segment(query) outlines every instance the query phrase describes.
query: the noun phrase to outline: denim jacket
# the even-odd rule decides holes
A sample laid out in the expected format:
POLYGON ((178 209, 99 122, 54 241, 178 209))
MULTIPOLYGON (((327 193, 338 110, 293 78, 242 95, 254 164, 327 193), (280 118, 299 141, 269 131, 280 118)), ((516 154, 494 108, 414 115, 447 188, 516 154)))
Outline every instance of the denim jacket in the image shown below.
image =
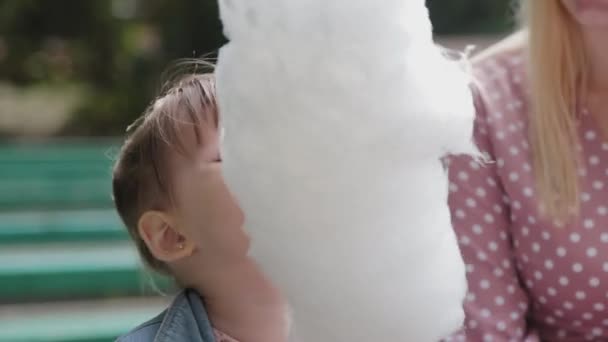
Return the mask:
POLYGON ((169 308, 156 317, 141 325, 134 329, 130 332, 118 338, 115 342, 215 342, 213 330, 208 317, 203 303, 198 293, 193 290, 185 290, 176 296, 169 308))

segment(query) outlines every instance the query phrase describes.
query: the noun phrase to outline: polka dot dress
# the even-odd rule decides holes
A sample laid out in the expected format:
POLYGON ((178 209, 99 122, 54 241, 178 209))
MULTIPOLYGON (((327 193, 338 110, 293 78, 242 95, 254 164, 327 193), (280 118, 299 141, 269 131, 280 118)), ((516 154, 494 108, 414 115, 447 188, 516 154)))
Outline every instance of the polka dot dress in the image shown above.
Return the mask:
POLYGON ((536 196, 529 142, 527 138, 528 93, 523 83, 523 54, 519 51, 513 51, 487 59, 475 67, 483 88, 476 95, 477 114, 475 138, 481 151, 493 162, 481 164, 465 156, 452 157, 448 160, 450 179, 450 204, 453 222, 466 266, 469 291, 465 301, 466 322, 463 331, 446 339, 454 341, 608 341, 608 140, 600 132, 599 127, 591 115, 582 114, 579 121, 580 149, 584 161, 579 167, 582 206, 580 218, 570 223, 543 218, 538 211, 539 202, 536 196))

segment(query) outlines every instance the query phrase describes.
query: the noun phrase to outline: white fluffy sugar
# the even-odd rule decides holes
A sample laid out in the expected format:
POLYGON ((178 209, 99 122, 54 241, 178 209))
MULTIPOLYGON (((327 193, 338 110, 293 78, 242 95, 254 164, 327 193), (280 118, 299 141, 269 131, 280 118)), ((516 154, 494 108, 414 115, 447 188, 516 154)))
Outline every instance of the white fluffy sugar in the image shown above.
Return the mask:
POLYGON ((445 172, 439 159, 447 152, 475 153, 471 140, 474 112, 468 77, 457 62, 447 60, 432 41, 431 26, 423 0, 219 0, 224 29, 230 41, 221 51, 217 73, 221 119, 225 134, 222 149, 225 177, 247 214, 246 226, 252 237, 252 255, 286 294, 294 310, 292 341, 305 342, 344 341, 435 341, 459 328, 463 319, 461 305, 466 291, 465 270, 451 226, 446 202, 448 190, 445 172))

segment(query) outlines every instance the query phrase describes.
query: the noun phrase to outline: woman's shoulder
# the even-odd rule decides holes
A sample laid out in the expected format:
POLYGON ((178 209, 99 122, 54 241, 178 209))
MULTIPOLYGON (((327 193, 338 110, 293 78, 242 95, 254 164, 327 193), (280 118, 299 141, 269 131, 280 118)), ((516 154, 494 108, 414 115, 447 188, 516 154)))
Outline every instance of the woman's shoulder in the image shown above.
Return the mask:
POLYGON ((483 120, 488 130, 492 130, 501 135, 511 131, 516 132, 527 124, 527 114, 529 98, 529 90, 526 72, 526 52, 523 45, 511 43, 506 44, 502 42, 473 58, 473 90, 478 119, 483 120))
POLYGON ((472 58, 472 66, 475 83, 480 89, 481 93, 493 97, 499 94, 509 97, 522 97, 527 93, 526 88, 527 79, 526 74, 526 53, 522 39, 518 34, 507 38, 501 41, 481 52, 472 58))

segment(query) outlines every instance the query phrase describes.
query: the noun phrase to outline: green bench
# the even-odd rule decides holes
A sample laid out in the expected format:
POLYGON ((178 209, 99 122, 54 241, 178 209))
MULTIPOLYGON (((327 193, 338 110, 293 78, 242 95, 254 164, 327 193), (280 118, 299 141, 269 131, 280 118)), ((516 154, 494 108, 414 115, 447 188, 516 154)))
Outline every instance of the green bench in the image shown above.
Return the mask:
POLYGON ((155 295, 154 284, 164 287, 168 284, 142 268, 133 247, 127 241, 118 243, 82 243, 4 246, 0 250, 0 302, 7 303, 28 302, 48 300, 69 300, 87 298, 105 298, 121 296, 155 295))
POLYGON ((51 211, 36 211, 0 212, 0 246, 25 243, 85 242, 90 241, 119 241, 127 239, 128 235, 119 218, 113 209, 85 209, 87 210, 51 211))
POLYGON ((116 141, 86 142, 72 140, 63 142, 0 145, 0 303, 15 303, 23 301, 54 300, 81 298, 101 298, 150 294, 150 277, 142 268, 133 247, 128 241, 128 235, 112 206, 111 195, 111 177, 112 155, 117 152, 116 141))
POLYGON ((0 211, 7 211, 41 209, 41 210, 75 208, 111 208, 111 175, 112 155, 116 153, 117 148, 115 142, 94 143, 73 142, 45 144, 17 144, 0 146, 0 211))
POLYGON ((111 342, 121 335, 160 313, 166 305, 168 298, 130 298, 122 299, 102 300, 64 304, 51 304, 47 303, 21 306, 6 306, 4 309, 0 308, 0 342, 111 342))
POLYGON ((170 281, 144 270, 126 231, 114 210, 111 199, 111 169, 113 156, 117 153, 117 142, 111 140, 94 142, 70 140, 61 142, 0 145, 0 342, 109 342, 144 321, 159 313, 165 305, 157 296, 156 288, 171 289, 170 281))

